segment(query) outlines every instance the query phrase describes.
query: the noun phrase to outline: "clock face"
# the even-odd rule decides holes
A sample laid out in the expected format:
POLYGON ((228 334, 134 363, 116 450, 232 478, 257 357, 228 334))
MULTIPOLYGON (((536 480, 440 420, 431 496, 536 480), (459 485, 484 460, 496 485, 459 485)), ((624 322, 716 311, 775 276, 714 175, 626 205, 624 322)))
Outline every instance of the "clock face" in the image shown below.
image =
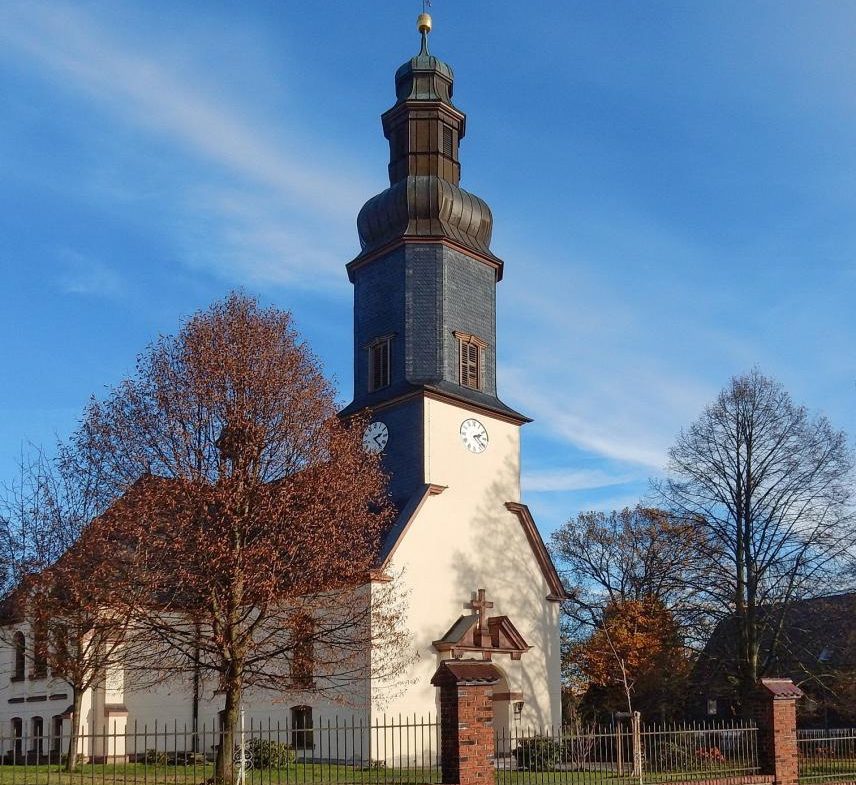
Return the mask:
POLYGON ((481 453, 488 447, 489 439, 486 429, 482 423, 475 419, 471 418, 462 422, 460 429, 461 439, 468 450, 474 453, 481 453))
POLYGON ((368 425, 364 433, 363 440, 363 446, 366 451, 370 453, 379 453, 386 447, 389 437, 389 432, 386 424, 380 421, 374 421, 368 425))

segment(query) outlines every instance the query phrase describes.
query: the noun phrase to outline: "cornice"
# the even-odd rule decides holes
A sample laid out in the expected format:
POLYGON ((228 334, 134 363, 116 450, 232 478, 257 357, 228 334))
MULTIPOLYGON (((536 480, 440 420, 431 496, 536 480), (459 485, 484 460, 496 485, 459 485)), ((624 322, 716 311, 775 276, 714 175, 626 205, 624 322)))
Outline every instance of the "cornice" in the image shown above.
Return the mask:
POLYGON ((354 283, 354 273, 381 257, 386 255, 400 247, 410 244, 439 244, 464 254, 493 269, 496 282, 502 281, 503 271, 503 261, 497 257, 483 254, 442 235, 429 235, 425 236, 402 236, 368 253, 358 255, 345 266, 350 282, 354 283))
POLYGON ((540 534, 529 509, 526 505, 518 502, 506 502, 505 507, 517 516, 523 528, 532 550, 535 555, 545 579, 551 590, 546 599, 553 602, 559 602, 570 599, 540 534))

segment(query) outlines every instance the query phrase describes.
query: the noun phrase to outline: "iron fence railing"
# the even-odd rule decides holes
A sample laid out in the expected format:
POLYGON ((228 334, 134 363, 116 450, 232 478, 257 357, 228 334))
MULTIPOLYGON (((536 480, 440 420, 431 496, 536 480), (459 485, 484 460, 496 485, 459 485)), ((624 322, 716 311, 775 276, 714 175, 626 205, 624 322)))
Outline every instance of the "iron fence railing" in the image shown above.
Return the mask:
MULTIPOLYGON (((295 785, 333 783, 364 785, 428 785, 441 782, 439 758, 439 725, 436 720, 399 717, 370 724, 355 720, 315 721, 311 727, 247 721, 235 737, 234 747, 227 759, 227 780, 246 785, 295 785)), ((73 772, 65 772, 69 739, 68 735, 16 735, 0 737, 0 785, 161 785, 190 785, 214 780, 216 756, 223 734, 205 725, 197 731, 174 723, 129 727, 121 732, 116 727, 79 735, 77 746, 80 761, 73 772)))
POLYGON ((800 782, 847 781, 856 780, 856 728, 849 729, 827 729, 823 730, 801 729, 797 731, 797 740, 800 782))
POLYGON ((518 729, 497 734, 496 747, 497 784, 504 785, 508 783, 603 785, 630 785, 634 783, 666 783, 693 780, 751 777, 759 772, 757 727, 750 723, 736 722, 708 724, 643 725, 635 720, 613 725, 578 728, 565 727, 523 731, 518 729))

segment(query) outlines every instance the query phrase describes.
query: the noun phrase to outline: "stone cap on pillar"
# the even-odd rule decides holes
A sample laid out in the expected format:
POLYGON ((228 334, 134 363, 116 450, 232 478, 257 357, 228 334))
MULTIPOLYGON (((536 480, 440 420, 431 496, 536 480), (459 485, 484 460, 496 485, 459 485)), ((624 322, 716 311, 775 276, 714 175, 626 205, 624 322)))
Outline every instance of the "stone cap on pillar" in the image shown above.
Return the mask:
POLYGON ((763 678, 760 682, 762 689, 766 691, 773 700, 796 699, 803 697, 803 691, 793 683, 792 679, 786 678, 763 678))
POLYGON ((462 660, 446 660, 441 663, 431 680, 432 686, 459 686, 490 685, 499 682, 502 677, 496 666, 489 662, 470 659, 462 660))

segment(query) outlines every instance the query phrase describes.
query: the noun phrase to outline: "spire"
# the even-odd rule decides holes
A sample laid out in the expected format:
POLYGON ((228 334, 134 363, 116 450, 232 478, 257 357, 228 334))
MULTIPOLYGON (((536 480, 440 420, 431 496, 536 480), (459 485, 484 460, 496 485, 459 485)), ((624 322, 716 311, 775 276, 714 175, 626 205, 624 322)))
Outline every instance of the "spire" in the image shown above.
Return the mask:
POLYGON ((424 11, 424 4, 423 7, 423 12, 417 19, 417 28, 421 34, 422 39, 422 43, 420 52, 420 56, 429 54, 428 47, 428 36, 432 28, 432 19, 430 15, 424 11))
POLYGON ((421 35, 420 52, 399 67, 395 75, 396 103, 381 117, 385 137, 389 140, 390 158, 388 169, 390 188, 369 200, 358 215, 358 229, 363 250, 358 259, 399 239, 448 239, 498 264, 498 276, 501 275, 501 262, 491 253, 489 246, 492 230, 492 216, 488 206, 484 201, 460 188, 459 145, 465 134, 467 116, 452 103, 454 75, 451 67, 429 52, 428 37, 433 25, 430 15, 424 12, 417 18, 417 28, 421 35))

